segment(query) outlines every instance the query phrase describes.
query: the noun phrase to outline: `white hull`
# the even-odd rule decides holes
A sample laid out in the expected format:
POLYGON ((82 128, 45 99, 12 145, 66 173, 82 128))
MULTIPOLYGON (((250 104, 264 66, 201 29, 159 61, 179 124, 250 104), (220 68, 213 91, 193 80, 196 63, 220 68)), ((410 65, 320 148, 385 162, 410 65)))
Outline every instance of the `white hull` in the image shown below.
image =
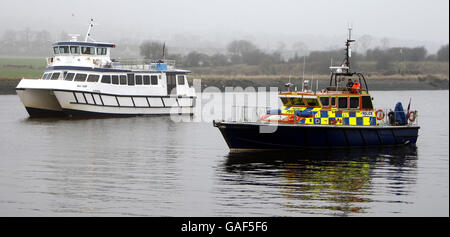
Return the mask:
POLYGON ((16 91, 19 97, 30 115, 35 117, 42 116, 63 116, 63 111, 59 103, 52 90, 44 89, 29 89, 25 90, 21 89, 16 91))
POLYGON ((68 116, 94 116, 98 115, 113 116, 129 116, 152 115, 188 114, 193 114, 194 110, 194 98, 185 98, 154 96, 131 96, 102 94, 89 92, 61 91, 54 91, 55 95, 63 110, 68 116))
POLYGON ((56 88, 49 88, 45 81, 41 81, 31 80, 24 79, 19 84, 16 90, 22 102, 31 116, 53 116, 56 114, 69 117, 109 116, 133 116, 156 115, 185 114, 193 114, 195 105, 195 96, 166 96, 162 95, 158 96, 148 96, 143 94, 137 95, 122 95, 101 93, 97 90, 93 91, 86 88, 80 88, 76 90, 66 87, 71 84, 59 81, 59 85, 54 83, 51 85, 56 88))

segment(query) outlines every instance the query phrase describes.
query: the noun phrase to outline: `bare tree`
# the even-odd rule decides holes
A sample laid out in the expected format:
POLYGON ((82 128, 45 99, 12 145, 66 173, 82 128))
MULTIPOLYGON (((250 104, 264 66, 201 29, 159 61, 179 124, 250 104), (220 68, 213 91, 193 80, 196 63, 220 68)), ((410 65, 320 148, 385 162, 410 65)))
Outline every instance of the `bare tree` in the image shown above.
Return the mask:
POLYGON ((373 37, 369 35, 363 35, 356 41, 360 47, 361 51, 360 53, 366 53, 367 51, 370 47, 370 45, 373 39, 373 37))
POLYGON ((442 61, 447 61, 448 63, 449 59, 449 44, 442 46, 437 53, 437 60, 442 61))
MULTIPOLYGON (((155 41, 144 41, 140 46, 140 55, 144 57, 146 59, 155 59, 162 58, 163 56, 163 50, 164 46, 161 42, 155 41)), ((167 55, 167 46, 165 49, 165 55, 167 55)))

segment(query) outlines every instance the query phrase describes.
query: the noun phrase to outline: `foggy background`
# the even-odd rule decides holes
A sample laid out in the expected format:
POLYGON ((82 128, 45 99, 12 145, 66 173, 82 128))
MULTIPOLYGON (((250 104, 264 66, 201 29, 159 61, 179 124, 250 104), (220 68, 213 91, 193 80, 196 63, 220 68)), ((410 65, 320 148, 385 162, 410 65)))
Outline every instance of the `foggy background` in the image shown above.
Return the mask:
MULTIPOLYGON (((81 35, 80 40, 84 38, 91 17, 97 24, 93 31, 93 37, 96 41, 107 42, 123 42, 129 44, 138 44, 144 40, 156 40, 163 41, 173 49, 188 52, 195 49, 205 53, 223 52, 230 41, 238 39, 250 40, 263 50, 274 50, 282 48, 285 52, 295 48, 295 44, 303 43, 309 51, 313 50, 334 49, 342 47, 347 34, 347 26, 352 25, 355 40, 365 35, 371 37, 364 50, 384 45, 389 47, 402 46, 410 47, 423 46, 431 53, 435 53, 442 45, 448 43, 449 33, 449 2, 445 0, 403 0, 389 1, 385 0, 367 1, 352 0, 340 1, 297 1, 279 0, 275 1, 259 0, 229 0, 225 1, 209 0, 184 1, 180 0, 148 1, 111 1, 101 0, 91 1, 83 0, 71 1, 51 0, 29 1, 20 0, 10 1, 1 0, 0 32, 3 36, 6 30, 49 31, 52 40, 68 40, 68 33, 81 35)), ((356 49, 362 46, 356 43, 356 49)))

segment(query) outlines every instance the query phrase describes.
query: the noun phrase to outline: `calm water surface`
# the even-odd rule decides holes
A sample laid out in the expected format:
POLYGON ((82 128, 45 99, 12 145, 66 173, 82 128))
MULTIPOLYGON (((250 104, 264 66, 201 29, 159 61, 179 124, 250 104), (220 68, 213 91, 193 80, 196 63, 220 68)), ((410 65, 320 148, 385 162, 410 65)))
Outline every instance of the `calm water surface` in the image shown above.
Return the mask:
POLYGON ((402 101, 405 107, 411 96, 413 108, 419 110, 420 130, 417 148, 363 149, 352 150, 238 153, 230 153, 219 131, 209 123, 175 123, 168 117, 148 117, 74 120, 62 119, 30 119, 16 95, 0 96, 0 216, 449 216, 449 162, 448 91, 400 91, 396 92, 373 92, 376 106, 393 108, 396 101, 402 101))

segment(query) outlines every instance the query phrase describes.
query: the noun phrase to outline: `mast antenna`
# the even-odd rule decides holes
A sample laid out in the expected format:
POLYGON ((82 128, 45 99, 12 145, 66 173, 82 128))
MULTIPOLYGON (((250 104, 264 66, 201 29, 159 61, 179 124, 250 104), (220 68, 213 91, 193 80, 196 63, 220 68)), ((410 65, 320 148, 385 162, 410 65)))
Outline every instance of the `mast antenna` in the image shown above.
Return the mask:
POLYGON ((351 38, 352 27, 350 25, 348 28, 349 34, 348 38, 346 42, 346 56, 345 61, 344 63, 347 68, 347 73, 350 73, 350 62, 351 52, 350 43, 352 43, 356 41, 352 39, 351 38))
POLYGON ((306 55, 304 55, 303 58, 303 66, 302 81, 302 90, 303 92, 305 88, 304 87, 304 79, 305 69, 306 55))
POLYGON ((86 34, 85 41, 86 43, 88 40, 88 39, 92 40, 94 43, 95 41, 91 36, 91 31, 94 25, 94 20, 91 18, 89 25, 88 30, 86 34))

